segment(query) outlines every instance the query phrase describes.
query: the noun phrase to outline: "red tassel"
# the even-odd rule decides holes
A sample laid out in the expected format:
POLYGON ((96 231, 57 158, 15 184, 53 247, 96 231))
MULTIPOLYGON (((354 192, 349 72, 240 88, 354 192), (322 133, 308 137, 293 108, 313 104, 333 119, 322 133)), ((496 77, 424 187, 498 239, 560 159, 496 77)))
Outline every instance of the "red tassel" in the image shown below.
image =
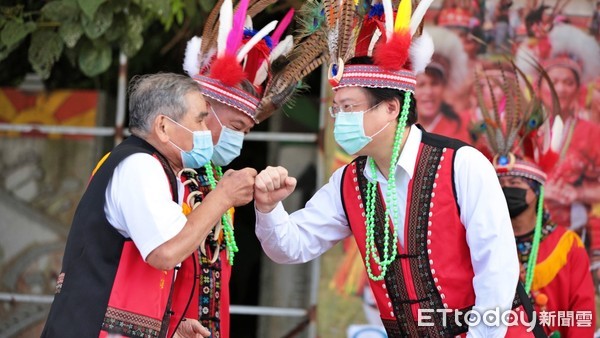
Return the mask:
POLYGON ((379 43, 375 49, 373 57, 375 64, 383 68, 394 70, 399 70, 403 68, 408 61, 410 44, 411 44, 411 37, 409 31, 405 31, 401 32, 394 32, 389 42, 379 43))
POLYGON ((235 55, 226 54, 222 57, 215 60, 212 65, 210 71, 210 77, 214 79, 218 80, 222 83, 227 86, 235 86, 239 84, 246 78, 246 74, 243 69, 241 65, 237 61, 235 55))

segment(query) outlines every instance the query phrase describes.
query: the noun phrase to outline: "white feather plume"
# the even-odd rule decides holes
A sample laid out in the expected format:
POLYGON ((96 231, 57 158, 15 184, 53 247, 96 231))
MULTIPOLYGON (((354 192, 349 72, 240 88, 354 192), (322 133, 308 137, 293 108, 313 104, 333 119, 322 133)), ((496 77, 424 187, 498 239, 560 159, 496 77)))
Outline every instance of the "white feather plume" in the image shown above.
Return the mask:
POLYGON ((252 18, 248 15, 247 15, 245 20, 244 27, 245 29, 249 29, 251 30, 253 29, 253 25, 252 18))
POLYGON ((409 51, 409 55, 414 73, 418 74, 424 71, 426 67, 430 62, 432 56, 434 52, 434 44, 432 39, 430 35, 425 31, 420 37, 413 38, 409 51))
POLYGON ((594 38, 577 27, 567 24, 561 24, 555 26, 550 32, 548 36, 552 47, 551 52, 551 57, 567 53, 575 57, 582 65, 581 81, 584 83, 589 81, 600 75, 600 46, 594 38))
POLYGON ((184 71, 190 76, 193 76, 199 74, 201 66, 200 60, 199 59, 201 50, 201 46, 202 38, 195 36, 188 41, 185 52, 183 67, 184 71))
POLYGON ((248 53, 261 39, 267 35, 276 28, 278 21, 276 20, 271 22, 254 35, 240 50, 237 55, 237 62, 241 62, 248 53))
POLYGON ((536 61, 538 60, 538 56, 535 51, 528 47, 526 43, 521 43, 515 55, 515 65, 523 72, 527 75, 533 78, 537 78, 539 75, 536 65, 536 61))
POLYGON ((391 0, 383 0, 382 2, 383 4, 385 20, 386 39, 390 39, 393 33, 394 29, 394 15, 391 0))
POLYGON ((373 55, 373 51, 375 47, 375 46, 379 40, 380 36, 381 38, 382 32, 378 29, 380 28, 376 28, 370 42, 368 49, 368 56, 372 56, 373 55))
POLYGON ((293 48, 293 35, 288 35, 285 39, 281 40, 271 53, 268 60, 263 61, 257 72, 253 83, 256 87, 263 83, 266 79, 268 75, 268 64, 276 59, 280 56, 289 54, 293 48))
POLYGON ((434 0, 424 0, 420 1, 416 8, 413 12, 411 16, 410 25, 410 32, 411 36, 413 36, 423 19, 427 11, 431 5, 433 1, 434 0))
POLYGON ((221 5, 219 19, 219 25, 217 39, 217 49, 218 57, 223 56, 226 50, 228 36, 232 28, 233 20, 233 15, 232 0, 224 0, 223 4, 221 5))
POLYGON ((558 115, 554 117, 554 121, 552 125, 551 132, 550 149, 555 152, 560 152, 563 134, 564 124, 561 117, 558 115))
POLYGON ((433 41, 435 51, 433 53, 444 58, 449 62, 448 69, 445 70, 447 74, 447 82, 449 87, 459 87, 467 77, 468 73, 468 56, 464 50, 463 44, 457 34, 447 28, 430 26, 424 29, 430 34, 433 41))

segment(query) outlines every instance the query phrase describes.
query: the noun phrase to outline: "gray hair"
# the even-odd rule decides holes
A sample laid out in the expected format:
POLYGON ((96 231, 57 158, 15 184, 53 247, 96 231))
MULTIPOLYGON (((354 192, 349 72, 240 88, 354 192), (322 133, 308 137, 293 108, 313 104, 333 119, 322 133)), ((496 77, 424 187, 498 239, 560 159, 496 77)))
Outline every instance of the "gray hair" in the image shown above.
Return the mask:
POLYGON ((152 124, 157 115, 165 115, 176 121, 180 120, 188 110, 185 95, 191 92, 196 91, 200 93, 199 85, 194 80, 187 76, 173 73, 160 73, 132 77, 128 88, 129 98, 129 127, 132 132, 137 132, 144 135, 150 132, 152 124))

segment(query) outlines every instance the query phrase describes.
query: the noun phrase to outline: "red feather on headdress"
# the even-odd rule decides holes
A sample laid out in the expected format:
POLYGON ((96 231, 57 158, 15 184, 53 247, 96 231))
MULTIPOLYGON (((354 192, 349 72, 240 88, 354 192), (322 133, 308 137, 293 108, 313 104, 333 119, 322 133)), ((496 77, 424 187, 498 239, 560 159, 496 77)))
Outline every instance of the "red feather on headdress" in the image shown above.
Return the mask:
POLYGON ((389 42, 386 39, 385 43, 379 43, 377 47, 375 48, 373 58, 375 64, 384 68, 392 70, 401 70, 407 61, 409 56, 409 50, 412 38, 407 30, 402 32, 394 32, 389 42))
POLYGON ((235 86, 242 82, 246 75, 240 63, 237 62, 235 55, 230 54, 226 54, 221 57, 216 59, 213 63, 210 69, 210 77, 216 79, 217 79, 227 86, 235 86))

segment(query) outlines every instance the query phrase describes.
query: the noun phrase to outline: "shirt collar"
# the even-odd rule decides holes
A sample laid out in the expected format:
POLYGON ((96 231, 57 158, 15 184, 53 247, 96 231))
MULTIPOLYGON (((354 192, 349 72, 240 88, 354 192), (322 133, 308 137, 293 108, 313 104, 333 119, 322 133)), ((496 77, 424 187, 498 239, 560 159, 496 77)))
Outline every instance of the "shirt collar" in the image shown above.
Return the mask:
MULTIPOLYGON (((410 128, 408 137, 397 162, 396 167, 396 175, 399 168, 403 170, 408 174, 410 180, 412 179, 422 136, 422 132, 414 123, 410 128)), ((368 164, 364 169, 364 174, 368 180, 373 180, 368 164)), ((379 171, 377 171, 377 181, 386 181, 379 171)))

